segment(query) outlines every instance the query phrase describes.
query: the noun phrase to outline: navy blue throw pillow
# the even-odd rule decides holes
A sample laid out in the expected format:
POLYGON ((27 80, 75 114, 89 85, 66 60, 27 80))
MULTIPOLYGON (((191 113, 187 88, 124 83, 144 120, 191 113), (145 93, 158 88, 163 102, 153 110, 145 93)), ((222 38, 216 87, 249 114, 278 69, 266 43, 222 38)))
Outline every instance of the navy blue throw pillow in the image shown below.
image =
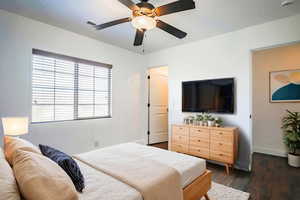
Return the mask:
POLYGON ((75 187, 78 192, 82 192, 85 186, 84 183, 84 178, 82 174, 78 165, 74 159, 68 155, 58 150, 48 146, 39 144, 39 147, 43 155, 49 158, 53 161, 55 162, 68 174, 72 181, 75 187))

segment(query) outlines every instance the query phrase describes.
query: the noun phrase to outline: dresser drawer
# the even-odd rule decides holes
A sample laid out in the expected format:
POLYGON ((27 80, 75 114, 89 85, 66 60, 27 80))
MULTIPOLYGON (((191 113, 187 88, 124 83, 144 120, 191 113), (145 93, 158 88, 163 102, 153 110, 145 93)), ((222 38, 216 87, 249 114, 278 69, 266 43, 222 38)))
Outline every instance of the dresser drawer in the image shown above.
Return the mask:
POLYGON ((210 149, 213 151, 225 152, 231 154, 233 154, 234 149, 234 145, 232 143, 228 143, 220 142, 212 141, 210 144, 210 149))
POLYGON ((183 153, 187 153, 188 151, 188 146, 183 144, 172 143, 171 146, 171 150, 176 152, 183 153))
POLYGON ((214 141, 219 142, 223 142, 233 144, 234 139, 234 135, 233 132, 225 131, 220 131, 212 130, 210 136, 212 142, 214 141))
POLYGON ((209 140, 198 137, 190 137, 189 144, 191 146, 200 147, 209 149, 210 144, 209 140))
POLYGON ((210 136, 209 130, 204 128, 191 128, 190 131, 190 136, 193 137, 197 137, 202 138, 208 140, 209 140, 210 136))
POLYGON ((190 146, 189 149, 189 154, 192 155, 204 158, 209 159, 210 155, 209 157, 209 150, 208 148, 204 148, 192 146, 190 146))
POLYGON ((172 143, 183 144, 187 145, 189 140, 188 136, 178 134, 174 134, 173 136, 172 134, 172 143))
POLYGON ((210 154, 210 159, 217 161, 223 162, 231 164, 233 164, 233 156, 232 154, 218 151, 212 151, 211 149, 210 154))
POLYGON ((172 134, 175 135, 181 135, 188 136, 189 134, 189 129, 188 127, 180 126, 173 126, 172 129, 172 134))

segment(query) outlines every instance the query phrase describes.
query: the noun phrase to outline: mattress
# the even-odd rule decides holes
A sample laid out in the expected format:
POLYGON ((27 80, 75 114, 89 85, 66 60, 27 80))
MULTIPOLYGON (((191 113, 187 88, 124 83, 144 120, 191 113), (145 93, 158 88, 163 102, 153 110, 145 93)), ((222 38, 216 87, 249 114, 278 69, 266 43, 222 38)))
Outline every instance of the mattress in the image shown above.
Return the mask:
MULTIPOLYGON (((194 180, 205 172, 206 168, 206 161, 200 158, 194 157, 157 148, 142 145, 134 143, 126 143, 118 145, 120 147, 125 151, 129 153, 132 152, 139 152, 140 156, 157 161, 174 168, 180 173, 181 177, 181 184, 183 188, 190 184, 194 180)), ((86 188, 82 194, 80 194, 80 199, 95 200, 95 199, 102 200, 100 199, 121 200, 143 200, 143 199, 139 192, 133 188, 126 184, 93 168, 92 168, 81 162, 77 160, 84 176, 86 181, 86 188)), ((95 150, 100 152, 102 150, 95 150)))

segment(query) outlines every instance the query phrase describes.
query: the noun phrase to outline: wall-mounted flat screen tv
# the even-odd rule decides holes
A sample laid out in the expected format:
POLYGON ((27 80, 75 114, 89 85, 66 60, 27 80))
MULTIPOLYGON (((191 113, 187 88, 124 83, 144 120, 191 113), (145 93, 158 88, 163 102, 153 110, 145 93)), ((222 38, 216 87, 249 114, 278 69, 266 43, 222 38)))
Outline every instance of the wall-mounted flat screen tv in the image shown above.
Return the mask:
POLYGON ((182 112, 198 112, 219 113, 230 113, 230 114, 234 113, 235 98, 234 93, 234 78, 226 78, 224 79, 204 80, 194 81, 182 82, 182 112))

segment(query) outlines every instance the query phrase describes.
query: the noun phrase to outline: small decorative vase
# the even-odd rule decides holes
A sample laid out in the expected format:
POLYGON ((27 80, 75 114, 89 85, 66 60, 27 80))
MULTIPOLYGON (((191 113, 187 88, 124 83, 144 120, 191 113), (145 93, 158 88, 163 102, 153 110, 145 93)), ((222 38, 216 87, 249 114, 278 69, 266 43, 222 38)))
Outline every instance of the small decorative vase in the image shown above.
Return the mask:
POLYGON ((298 155, 288 154, 288 164, 293 167, 300 167, 300 155, 298 155))
POLYGON ((211 127, 215 126, 215 122, 213 121, 208 121, 208 126, 211 127))

